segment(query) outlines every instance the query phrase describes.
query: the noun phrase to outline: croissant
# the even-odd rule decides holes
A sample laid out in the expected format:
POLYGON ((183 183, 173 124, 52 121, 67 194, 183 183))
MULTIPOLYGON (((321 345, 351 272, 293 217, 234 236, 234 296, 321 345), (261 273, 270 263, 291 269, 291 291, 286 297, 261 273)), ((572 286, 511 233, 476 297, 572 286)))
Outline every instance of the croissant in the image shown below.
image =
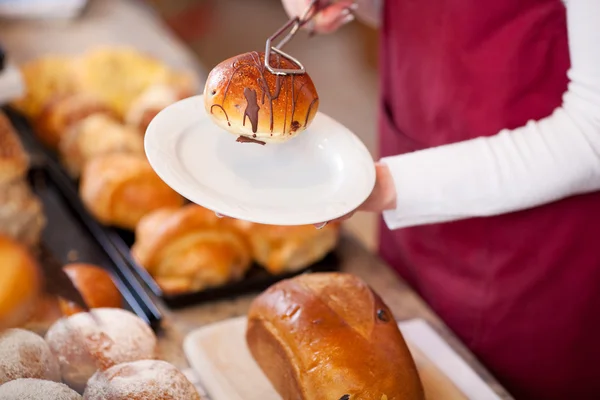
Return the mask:
POLYGON ((73 178, 78 178, 84 165, 90 160, 98 155, 123 152, 135 154, 140 156, 144 156, 144 145, 142 135, 136 130, 120 123, 116 120, 103 114, 95 114, 87 117, 71 128, 61 140, 59 148, 62 163, 73 178))
POLYGON ((136 240, 131 250, 134 259, 152 275, 165 293, 178 293, 196 291, 241 279, 251 265, 252 260, 249 246, 244 237, 236 228, 215 216, 213 212, 194 204, 189 204, 181 208, 166 208, 155 211, 142 219, 136 230, 136 240))
POLYGON ((144 157, 127 153, 115 153, 98 156, 92 159, 84 167, 81 177, 79 190, 82 201, 93 216, 99 221, 104 224, 131 230, 134 230, 139 220, 145 215, 157 209, 165 207, 180 207, 183 203, 183 198, 169 187, 158 177, 144 157))
POLYGON ((94 96, 86 93, 74 93, 72 94, 65 94, 51 98, 43 108, 38 118, 34 120, 36 136, 44 145, 53 150, 57 150, 62 137, 65 135, 70 128, 88 116, 96 114, 108 115, 112 116, 113 114, 106 104, 94 96))
POLYGON ((300 270, 321 260, 336 247, 339 237, 340 227, 339 223, 331 223, 319 230, 312 225, 290 226, 282 226, 258 224, 240 220, 226 219, 227 223, 231 224, 244 233, 251 246, 254 260, 272 274, 278 274, 300 270))

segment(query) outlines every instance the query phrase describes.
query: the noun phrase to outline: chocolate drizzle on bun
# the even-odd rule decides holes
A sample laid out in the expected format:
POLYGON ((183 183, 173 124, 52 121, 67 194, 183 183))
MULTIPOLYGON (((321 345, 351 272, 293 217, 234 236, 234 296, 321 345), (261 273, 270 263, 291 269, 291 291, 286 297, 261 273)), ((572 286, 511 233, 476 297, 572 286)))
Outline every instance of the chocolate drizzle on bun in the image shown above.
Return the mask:
MULTIPOLYGON (((264 65, 264 53, 250 52, 226 60, 217 65, 208 76, 204 92, 205 109, 216 124, 238 137, 238 142, 263 144, 268 143, 282 143, 296 136, 308 127, 317 113, 319 102, 317 91, 308 73, 289 75, 274 75, 264 65)), ((271 65, 281 68, 292 69, 297 67, 294 63, 278 54, 272 54, 271 65)))

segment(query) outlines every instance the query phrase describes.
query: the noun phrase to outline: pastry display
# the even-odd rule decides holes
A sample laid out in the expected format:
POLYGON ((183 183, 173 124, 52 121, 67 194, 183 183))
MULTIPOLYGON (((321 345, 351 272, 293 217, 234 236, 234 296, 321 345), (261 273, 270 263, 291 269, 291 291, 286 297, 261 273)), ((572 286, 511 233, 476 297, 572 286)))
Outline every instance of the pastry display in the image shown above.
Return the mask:
POLYGON ((29 166, 29 159, 15 131, 10 122, 4 113, 0 112, 0 187, 12 183, 25 177, 29 166))
POLYGON ((82 392, 89 378, 98 370, 105 370, 120 363, 155 358, 156 354, 157 339, 150 327, 141 319, 129 311, 111 308, 93 309, 94 318, 88 313, 78 313, 58 321, 49 329, 45 337, 52 351, 58 358, 64 382, 77 391, 82 392))
POLYGON ((0 235, 0 265, 2 269, 0 276, 0 330, 20 326, 24 323, 33 315, 42 285, 41 271, 37 262, 25 246, 8 237, 0 235))
MULTIPOLYGON (((89 264, 74 263, 67 265, 63 268, 83 297, 88 307, 92 309, 101 308, 118 308, 122 307, 122 298, 121 294, 115 285, 111 276, 108 272, 101 267, 89 264)), ((65 300, 60 299, 60 308, 63 315, 69 316, 83 311, 77 305, 65 300)))
MULTIPOLYGON (((205 84, 204 97, 206 111, 217 125, 237 136, 239 142, 270 143, 280 143, 290 140, 302 132, 310 125, 318 110, 319 98, 314 84, 308 74, 274 75, 264 65, 264 53, 250 52, 233 57, 218 64, 210 73, 205 84)), ((297 68, 290 60, 277 54, 272 54, 270 64, 278 68, 292 69, 297 68)))
POLYGON ((18 379, 0 386, 0 399, 5 400, 81 400, 82 396, 64 384, 51 381, 36 379, 18 379))
POLYGON ((84 394, 84 399, 89 400, 195 400, 202 400, 192 383, 174 366, 164 361, 154 360, 142 360, 134 362, 123 363, 112 367, 105 371, 99 371, 90 379, 84 394))
POLYGON ((32 332, 22 329, 9 329, 0 332, 0 385, 13 380, 23 378, 34 378, 59 382, 61 381, 60 369, 57 360, 42 337, 32 332))
POLYGON ((80 195, 87 208, 97 220, 104 224, 131 230, 134 230, 139 220, 145 215, 157 209, 167 207, 180 207, 183 203, 183 198, 163 182, 156 174, 146 159, 132 154, 120 153, 115 153, 96 157, 89 161, 85 166, 82 173, 80 184, 80 195))
POLYGON ((336 223, 332 223, 319 230, 312 225, 290 226, 281 226, 257 224, 238 220, 231 220, 231 223, 244 232, 252 248, 252 254, 257 263, 273 274, 278 274, 300 270, 320 261, 336 247, 339 239, 340 225, 336 223))
POLYGON ((136 129, 123 125, 113 118, 103 114, 94 114, 82 120, 65 133, 60 142, 59 148, 61 160, 68 173, 74 178, 78 178, 86 163, 100 155, 119 153, 128 153, 145 158, 143 138, 136 129))
POLYGON ((57 150, 62 137, 67 133, 69 129, 80 121, 91 115, 100 115, 113 116, 112 112, 105 103, 94 96, 87 93, 74 93, 55 97, 49 99, 39 115, 35 120, 35 133, 39 140, 50 149, 57 150))
POLYGON ((236 229, 210 211, 197 205, 190 204, 177 209, 161 209, 149 214, 141 220, 136 229, 136 241, 132 248, 132 254, 138 263, 149 271, 163 291, 170 294, 202 290, 207 287, 216 286, 241 279, 249 268, 252 261, 249 247, 243 235, 236 229))
POLYGON ((0 234, 8 236, 31 248, 36 247, 39 243, 42 231, 46 225, 46 220, 41 202, 33 193, 28 183, 23 180, 18 180, 11 184, 0 186, 0 234))
POLYGON ((313 400, 324 399, 367 400, 394 399, 401 400, 424 400, 423 388, 415 364, 392 313, 379 297, 361 280, 353 275, 338 273, 313 273, 299 276, 273 285, 254 300, 249 311, 246 339, 251 354, 283 400, 313 400))

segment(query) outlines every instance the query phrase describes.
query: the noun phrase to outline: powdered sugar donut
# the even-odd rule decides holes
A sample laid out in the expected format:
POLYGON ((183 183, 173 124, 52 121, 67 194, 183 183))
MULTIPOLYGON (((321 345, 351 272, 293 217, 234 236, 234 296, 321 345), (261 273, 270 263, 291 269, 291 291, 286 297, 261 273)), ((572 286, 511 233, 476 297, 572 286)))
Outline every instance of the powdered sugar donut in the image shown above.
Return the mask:
POLYGON ((47 344, 42 337, 32 332, 22 329, 9 329, 0 333, 0 385, 13 380, 21 378, 35 378, 59 382, 61 381, 59 365, 47 344))
POLYGON ((201 400, 200 396, 191 382, 174 366, 164 361, 156 360, 144 360, 134 362, 119 364, 105 371, 98 371, 90 380, 84 394, 84 400, 184 400, 201 400))
POLYGON ((43 400, 47 399, 58 400, 82 400, 81 396, 64 384, 50 381, 35 379, 17 379, 0 386, 0 399, 5 400, 43 400))
POLYGON ((155 334, 144 321, 129 311, 113 308, 99 308, 91 311, 95 318, 88 313, 79 313, 57 321, 49 330, 46 335, 46 339, 52 351, 58 359, 64 381, 77 391, 82 392, 88 379, 98 370, 104 370, 120 363, 145 359, 151 359, 155 357, 157 341, 155 334))

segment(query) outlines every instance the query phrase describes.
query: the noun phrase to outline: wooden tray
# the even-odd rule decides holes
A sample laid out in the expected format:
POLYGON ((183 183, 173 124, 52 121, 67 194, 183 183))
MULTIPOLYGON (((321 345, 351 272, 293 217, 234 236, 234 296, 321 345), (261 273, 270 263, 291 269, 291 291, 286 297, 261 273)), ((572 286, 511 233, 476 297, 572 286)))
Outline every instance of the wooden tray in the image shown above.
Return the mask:
MULTIPOLYGON (((241 317, 224 321, 201 328, 189 334, 184 341, 184 350, 189 362, 197 376, 199 383, 208 394, 211 400, 281 400, 248 351, 245 341, 246 317, 241 317)), ((441 338, 424 320, 410 320, 399 324, 416 363, 425 389, 427 400, 499 400, 499 398, 483 381, 441 338)))

